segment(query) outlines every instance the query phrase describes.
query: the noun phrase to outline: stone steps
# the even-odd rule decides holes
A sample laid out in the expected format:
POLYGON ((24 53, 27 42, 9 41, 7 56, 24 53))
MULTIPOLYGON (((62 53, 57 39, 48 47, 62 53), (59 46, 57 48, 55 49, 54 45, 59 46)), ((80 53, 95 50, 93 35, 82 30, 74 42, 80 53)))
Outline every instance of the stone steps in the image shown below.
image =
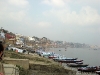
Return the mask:
POLYGON ((5 71, 5 75, 19 75, 18 68, 17 69, 16 65, 10 64, 3 64, 4 70, 5 71))

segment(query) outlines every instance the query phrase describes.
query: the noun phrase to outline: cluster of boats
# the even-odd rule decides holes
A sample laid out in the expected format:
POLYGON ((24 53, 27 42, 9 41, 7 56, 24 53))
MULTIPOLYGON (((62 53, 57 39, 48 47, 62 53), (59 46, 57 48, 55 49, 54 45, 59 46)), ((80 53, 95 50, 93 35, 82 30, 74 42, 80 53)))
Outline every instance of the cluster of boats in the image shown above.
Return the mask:
POLYGON ((53 60, 60 63, 66 63, 67 65, 67 66, 71 67, 78 68, 78 71, 85 72, 97 72, 95 73, 100 74, 100 67, 95 66, 89 67, 89 64, 83 64, 83 60, 78 60, 78 58, 68 58, 63 55, 63 56, 59 54, 57 54, 53 52, 47 52, 39 50, 35 52, 40 56, 42 56, 53 60))
POLYGON ((78 60, 78 58, 68 58, 63 55, 63 56, 55 53, 53 52, 48 52, 40 51, 36 51, 37 54, 41 56, 46 57, 50 59, 52 59, 57 62, 62 63, 66 63, 68 65, 66 66, 75 67, 85 67, 89 65, 87 64, 83 64, 83 60, 78 60))
POLYGON ((91 66, 86 66, 88 67, 84 67, 78 68, 78 71, 85 72, 94 72, 100 75, 100 67, 94 66, 89 67, 91 66))

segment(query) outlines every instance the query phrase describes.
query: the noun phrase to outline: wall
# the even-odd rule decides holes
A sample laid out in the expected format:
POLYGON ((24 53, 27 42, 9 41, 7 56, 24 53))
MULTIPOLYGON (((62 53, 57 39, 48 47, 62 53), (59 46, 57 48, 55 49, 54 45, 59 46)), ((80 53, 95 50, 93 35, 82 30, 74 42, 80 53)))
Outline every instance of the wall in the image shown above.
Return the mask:
POLYGON ((10 64, 18 65, 24 68, 25 69, 29 69, 29 60, 27 59, 4 59, 4 62, 10 64))

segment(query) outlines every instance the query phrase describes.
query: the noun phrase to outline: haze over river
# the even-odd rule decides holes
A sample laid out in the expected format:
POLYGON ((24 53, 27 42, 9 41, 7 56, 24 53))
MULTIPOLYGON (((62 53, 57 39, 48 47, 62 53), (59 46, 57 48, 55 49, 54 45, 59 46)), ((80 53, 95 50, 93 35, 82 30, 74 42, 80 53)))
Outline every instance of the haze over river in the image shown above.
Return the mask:
POLYGON ((66 48, 68 49, 62 48, 51 48, 50 50, 58 54, 60 54, 66 56, 68 58, 72 58, 70 57, 74 58, 78 58, 78 60, 83 60, 83 63, 88 64, 90 65, 88 66, 100 66, 100 50, 96 50, 85 48, 66 48))

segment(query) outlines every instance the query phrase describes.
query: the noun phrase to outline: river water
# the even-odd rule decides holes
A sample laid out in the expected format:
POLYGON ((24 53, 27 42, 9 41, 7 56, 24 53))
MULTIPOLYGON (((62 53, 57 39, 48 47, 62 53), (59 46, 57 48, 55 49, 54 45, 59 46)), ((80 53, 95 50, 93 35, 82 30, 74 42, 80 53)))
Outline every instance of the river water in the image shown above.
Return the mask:
POLYGON ((68 49, 62 48, 51 48, 50 51, 52 51, 58 54, 64 55, 65 56, 69 58, 78 58, 78 60, 83 60, 84 65, 85 64, 89 64, 89 66, 100 66, 100 50, 96 50, 85 48, 66 48, 68 49))

